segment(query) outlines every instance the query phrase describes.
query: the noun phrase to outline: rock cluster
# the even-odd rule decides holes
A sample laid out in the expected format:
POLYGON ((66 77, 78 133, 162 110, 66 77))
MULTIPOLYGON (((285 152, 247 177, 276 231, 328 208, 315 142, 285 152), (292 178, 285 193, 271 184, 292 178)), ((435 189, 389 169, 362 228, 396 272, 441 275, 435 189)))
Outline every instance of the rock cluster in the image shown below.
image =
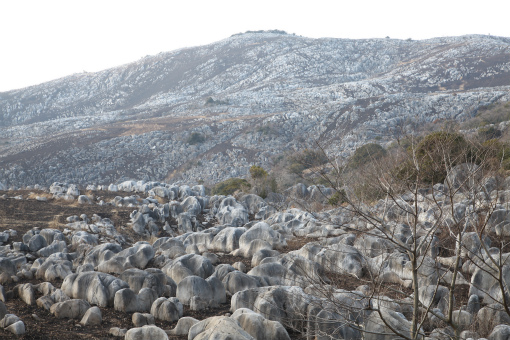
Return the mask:
MULTIPOLYGON (((112 308, 128 315, 134 327, 130 329, 112 329, 109 333, 129 339, 167 339, 169 335, 187 335, 189 339, 290 339, 288 329, 300 330, 310 337, 388 339, 382 335, 397 331, 403 334, 410 334, 414 295, 427 311, 426 328, 418 330, 432 339, 441 338, 438 334, 458 334, 462 336, 500 338, 507 332, 510 319, 502 303, 506 298, 500 286, 510 284, 507 262, 509 254, 494 246, 495 237, 506 234, 510 214, 506 202, 510 189, 508 182, 491 177, 484 178, 476 194, 463 188, 471 182, 464 181, 454 188, 452 178, 459 178, 474 167, 463 165, 451 169, 446 180, 450 187, 440 183, 415 193, 406 193, 391 200, 360 205, 357 211, 343 207, 312 213, 292 207, 297 200, 311 198, 316 187, 295 186, 286 192, 292 194, 283 210, 268 209, 270 202, 252 194, 240 197, 207 196, 202 186, 169 185, 153 182, 125 182, 115 188, 119 196, 107 204, 114 208, 119 204, 128 204, 149 223, 166 224, 170 227, 158 229, 158 237, 141 229, 124 229, 139 238, 150 240, 133 242, 115 226, 100 228, 99 224, 110 225, 99 217, 70 217, 67 230, 33 228, 22 235, 22 242, 12 242, 0 248, 0 280, 11 288, 7 291, 0 285, 0 300, 13 299, 48 310, 54 317, 74 320, 84 327, 102 325, 104 309, 112 308), (211 311, 224 306, 230 300, 231 315, 219 315, 198 320, 185 315, 190 311, 211 311), (455 232, 451 225, 466 226, 452 243, 452 250, 445 247, 439 227, 455 232), (462 286, 468 303, 460 304, 451 294, 452 280, 456 288, 462 286), (487 234, 474 232, 467 227, 476 227, 481 220, 486 221, 487 234), (164 330, 154 325, 161 321, 169 322, 174 329, 164 330), (190 218, 187 223, 170 226, 184 214, 190 218), (404 297, 384 288, 398 286, 404 297), (414 206, 418 223, 409 225, 414 206), (213 222, 206 227, 199 222, 206 219, 213 222), (131 199, 133 192, 147 197, 131 199), (484 325, 485 330, 473 329, 472 325, 484 325), (297 240, 301 240, 301 245, 289 248, 297 240), (416 266, 411 255, 415 256, 420 266, 416 266), (501 279, 495 274, 501 269, 501 279)), ((4 303, 0 302, 0 326, 15 334, 24 334, 26 321, 8 313, 4 303)))

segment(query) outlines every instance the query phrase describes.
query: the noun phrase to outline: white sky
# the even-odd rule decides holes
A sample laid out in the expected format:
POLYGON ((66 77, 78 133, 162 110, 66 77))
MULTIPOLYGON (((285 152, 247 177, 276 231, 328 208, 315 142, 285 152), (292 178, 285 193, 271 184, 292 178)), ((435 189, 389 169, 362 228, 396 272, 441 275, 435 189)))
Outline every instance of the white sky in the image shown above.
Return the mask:
POLYGON ((365 38, 376 38, 423 39, 442 36, 454 36, 468 34, 487 34, 510 37, 510 0, 428 0, 424 1, 376 0, 315 0, 311 1, 263 0, 250 1, 240 0, 146 0, 140 1, 120 0, 43 0, 0 0, 0 92, 33 85, 75 73, 98 71, 137 60, 142 57, 180 48, 206 44, 226 38, 233 34, 249 30, 278 29, 308 37, 365 38))

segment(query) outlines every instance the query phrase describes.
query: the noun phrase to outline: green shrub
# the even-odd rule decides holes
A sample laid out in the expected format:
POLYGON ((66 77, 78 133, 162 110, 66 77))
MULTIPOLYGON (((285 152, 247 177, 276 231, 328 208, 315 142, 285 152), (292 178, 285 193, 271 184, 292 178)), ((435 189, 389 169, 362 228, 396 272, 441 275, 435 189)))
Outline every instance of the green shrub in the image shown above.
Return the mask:
POLYGON ((256 180, 257 179, 262 179, 267 177, 268 175, 268 174, 263 168, 259 166, 254 165, 250 167, 249 171, 252 178, 252 179, 256 180))
POLYGON ((498 128, 497 130, 494 126, 491 126, 487 127, 483 127, 479 129, 477 133, 479 138, 483 141, 485 141, 500 137, 502 133, 498 128))
POLYGON ((378 144, 372 143, 368 143, 356 149, 354 153, 350 158, 347 166, 352 169, 358 168, 367 164, 373 161, 381 158, 387 154, 386 150, 378 144))
POLYGON ((206 106, 223 105, 228 105, 228 101, 220 100, 215 100, 214 98, 210 97, 209 96, 206 100, 204 105, 206 106))
POLYGON ((322 165, 328 162, 329 160, 322 150, 314 150, 306 149, 296 155, 289 157, 290 164, 289 166, 289 170, 291 173, 300 174, 305 170, 314 167, 322 165))
POLYGON ((205 142, 205 136, 197 132, 192 132, 187 141, 188 144, 192 145, 199 144, 205 142))
POLYGON ((252 187, 247 180, 238 178, 231 178, 215 185, 212 189, 212 195, 224 195, 226 196, 234 194, 238 190, 244 191, 252 187))
POLYGON ((425 137, 414 147, 409 147, 407 151, 408 155, 408 160, 404 162, 398 169, 398 178, 412 181, 416 181, 417 175, 421 182, 431 184, 443 182, 446 176, 448 169, 459 164, 469 162, 476 162, 475 153, 471 146, 460 133, 455 133, 440 131, 429 134, 425 137), (415 166, 418 165, 418 170, 415 166))
POLYGON ((505 170, 510 170, 510 147, 508 144, 504 143, 499 140, 495 139, 491 139, 484 142, 482 145, 481 155, 489 162, 490 166, 496 169, 501 168, 505 170))
POLYGON ((340 191, 336 191, 328 200, 329 205, 336 206, 340 205, 345 202, 346 202, 346 195, 345 190, 341 189, 340 191))

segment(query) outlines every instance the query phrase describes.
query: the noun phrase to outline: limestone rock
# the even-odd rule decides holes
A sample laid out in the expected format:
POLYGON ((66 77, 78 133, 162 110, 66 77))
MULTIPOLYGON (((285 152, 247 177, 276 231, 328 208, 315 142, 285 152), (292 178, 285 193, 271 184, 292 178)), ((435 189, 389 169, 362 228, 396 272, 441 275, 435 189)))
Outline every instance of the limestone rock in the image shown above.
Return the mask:
POLYGON ((18 285, 13 288, 14 296, 19 298, 28 305, 33 305, 35 302, 35 293, 32 284, 29 283, 25 284, 18 285))
POLYGON ((72 299, 62 302, 56 303, 50 307, 50 312, 56 316, 54 317, 60 318, 81 319, 85 314, 91 307, 89 303, 83 300, 79 299, 72 299))
POLYGON ((7 313, 7 309, 3 301, 0 301, 0 321, 7 313))
POLYGON ((161 270, 153 268, 145 270, 135 268, 131 268, 124 271, 118 278, 125 281, 134 292, 137 293, 143 288, 150 288, 154 290, 158 296, 175 296, 176 288, 177 286, 175 282, 161 270))
POLYGON ((195 324, 189 329, 188 338, 190 340, 205 340, 207 339, 224 340, 234 339, 239 340, 255 340, 251 335, 242 329, 238 322, 231 318, 223 316, 216 316, 201 321, 195 324))
POLYGON ((206 280, 197 276, 189 276, 180 281, 177 287, 177 298, 184 304, 189 305, 192 297, 197 297, 205 301, 213 301, 217 303, 224 303, 226 300, 225 289, 221 283, 216 277, 212 277, 206 280))
POLYGON ((25 324, 21 320, 12 324, 5 328, 8 331, 15 335, 21 335, 25 334, 26 330, 25 328, 25 324))
POLYGON ((114 301, 115 293, 122 288, 129 288, 127 283, 109 274, 94 272, 86 272, 82 273, 68 275, 62 284, 62 291, 68 296, 74 299, 83 299, 100 307, 112 306, 114 301))
POLYGON ((146 313, 139 313, 137 312, 132 314, 132 321, 135 327, 141 327, 147 325, 153 325, 155 322, 154 316, 152 314, 146 313))
POLYGON ((125 335, 125 340, 168 340, 168 336, 164 330, 160 328, 153 325, 148 325, 138 328, 133 328, 128 330, 125 335))
POLYGON ((194 325, 200 321, 196 319, 191 317, 183 317, 178 320, 178 321, 174 329, 167 331, 168 334, 173 335, 188 335, 190 328, 194 325))
POLYGON ((106 273, 111 273, 122 274, 126 269, 135 268, 144 269, 149 261, 154 257, 155 253, 151 245, 145 242, 138 242, 131 247, 121 251, 114 255, 109 259, 98 264, 97 270, 106 273))
POLYGON ((102 322, 102 314, 100 309, 96 306, 89 308, 85 313, 83 317, 80 322, 80 324, 84 326, 95 325, 100 325, 102 322))
POLYGON ((119 311, 126 312, 149 312, 154 301, 158 298, 158 294, 154 290, 150 288, 142 288, 137 295, 133 290, 127 288, 118 290, 115 294, 114 303, 114 308, 119 311))
POLYGON ((183 316, 183 306, 181 302, 176 298, 171 298, 167 299, 162 297, 154 301, 151 308, 150 313, 157 319, 172 322, 176 321, 183 316))
POLYGON ((210 276, 214 271, 213 265, 209 260, 202 256, 194 254, 188 254, 175 259, 176 260, 171 261, 162 268, 163 272, 164 272, 174 280, 177 284, 186 277, 194 275, 204 278, 204 279, 210 276))
POLYGON ((113 327, 109 329, 109 334, 115 337, 124 337, 126 335, 127 331, 127 329, 122 329, 118 327, 113 327))
POLYGON ((285 340, 291 340, 287 332, 280 322, 267 320, 261 315, 245 308, 237 309, 230 317, 239 322, 240 326, 255 339, 260 340, 264 339, 285 340))
POLYGON ((508 325, 497 325, 488 337, 488 340, 508 340, 510 337, 510 326, 508 325))

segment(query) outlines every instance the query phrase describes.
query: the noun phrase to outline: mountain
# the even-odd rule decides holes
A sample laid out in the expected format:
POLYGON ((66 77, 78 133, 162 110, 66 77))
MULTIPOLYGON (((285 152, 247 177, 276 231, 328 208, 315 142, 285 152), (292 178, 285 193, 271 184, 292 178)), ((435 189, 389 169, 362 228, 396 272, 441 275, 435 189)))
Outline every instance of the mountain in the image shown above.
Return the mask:
POLYGON ((317 140, 331 156, 346 156, 363 143, 374 140, 383 145, 393 140, 397 134, 411 131, 417 127, 452 119, 461 120, 474 116, 480 108, 495 102, 510 100, 510 38, 476 35, 439 38, 418 41, 386 39, 351 40, 347 39, 312 39, 278 32, 241 33, 209 45, 182 49, 147 57, 133 63, 95 73, 77 74, 28 88, 0 93, 0 181, 8 186, 48 185, 55 181, 104 184, 132 178, 147 180, 201 180, 212 183, 234 176, 244 176, 253 163, 269 169, 275 156, 313 146, 317 140))

